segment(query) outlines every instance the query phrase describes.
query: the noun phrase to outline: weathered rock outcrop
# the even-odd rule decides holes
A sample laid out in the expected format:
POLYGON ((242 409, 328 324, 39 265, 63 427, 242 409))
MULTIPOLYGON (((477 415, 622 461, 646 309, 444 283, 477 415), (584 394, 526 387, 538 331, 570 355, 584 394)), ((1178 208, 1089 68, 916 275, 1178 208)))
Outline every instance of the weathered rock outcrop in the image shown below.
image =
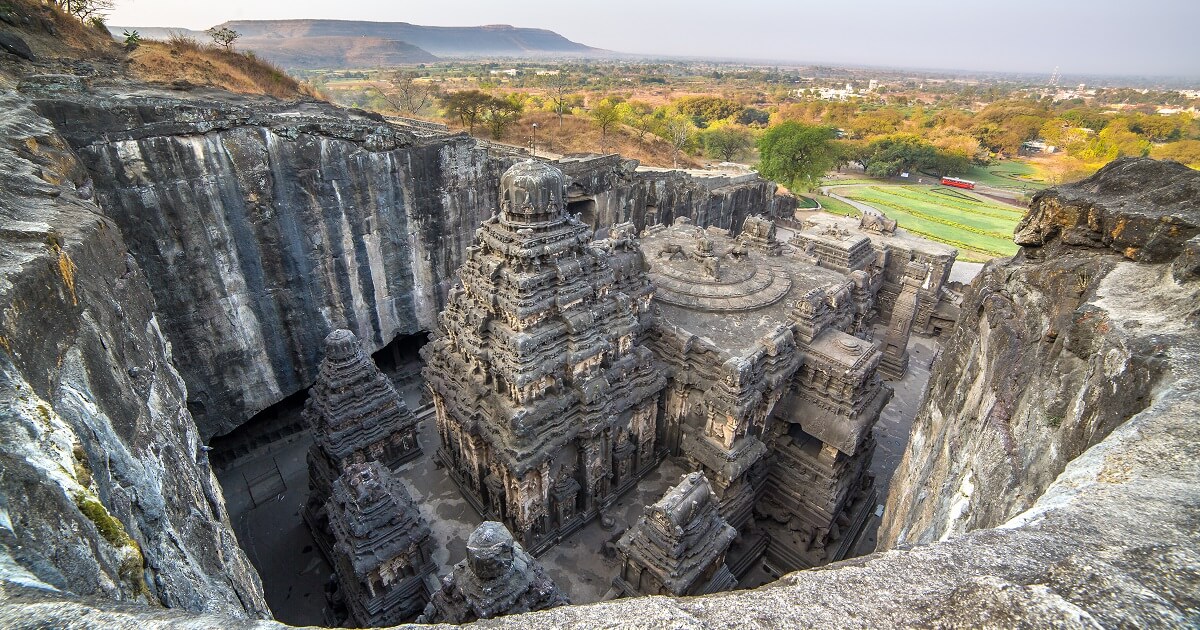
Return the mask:
POLYGON ((741 174, 716 173, 710 174, 691 174, 685 171, 651 168, 638 169, 636 161, 610 155, 567 156, 555 162, 572 181, 567 195, 575 212, 575 200, 588 199, 594 201, 594 208, 583 208, 584 222, 594 227, 605 227, 627 222, 633 223, 638 234, 648 226, 658 224, 671 225, 677 217, 687 217, 700 227, 715 226, 738 233, 747 217, 760 214, 772 217, 791 216, 797 200, 792 195, 776 195, 778 186, 752 172, 741 174))
POLYGON ((1016 231, 1016 241, 1024 247, 1014 259, 989 263, 964 296, 960 323, 942 350, 931 377, 927 404, 917 417, 906 453, 895 477, 880 540, 889 545, 932 541, 965 531, 998 526, 1030 507, 1070 462, 1151 403, 1154 391, 1175 364, 1173 347, 1196 332, 1198 306, 1193 271, 1173 274, 1171 264, 1200 231, 1200 173, 1175 163, 1119 159, 1088 180, 1040 193, 1016 231), (1141 304, 1127 303, 1136 294, 1141 304))
MULTIPOLYGON (((184 610, 216 612, 238 618, 269 616, 257 575, 236 542, 228 521, 220 486, 213 476, 185 401, 186 389, 172 362, 175 356, 160 331, 153 299, 144 272, 130 255, 117 227, 95 205, 86 171, 50 123, 0 77, 0 318, 0 574, 5 581, 119 602, 142 601, 184 610)), ((26 618, 8 619, 0 625, 58 625, 26 618)))
POLYGON ((186 100, 157 92, 117 93, 87 90, 36 93, 39 106, 77 150, 95 179, 99 203, 116 222, 151 279, 164 331, 181 352, 175 359, 188 384, 189 402, 204 438, 228 431, 254 413, 313 383, 326 333, 348 327, 373 351, 399 335, 430 328, 442 304, 445 288, 495 192, 499 164, 465 135, 423 141, 378 119, 316 103, 292 103, 234 96, 216 91, 191 94, 186 100))

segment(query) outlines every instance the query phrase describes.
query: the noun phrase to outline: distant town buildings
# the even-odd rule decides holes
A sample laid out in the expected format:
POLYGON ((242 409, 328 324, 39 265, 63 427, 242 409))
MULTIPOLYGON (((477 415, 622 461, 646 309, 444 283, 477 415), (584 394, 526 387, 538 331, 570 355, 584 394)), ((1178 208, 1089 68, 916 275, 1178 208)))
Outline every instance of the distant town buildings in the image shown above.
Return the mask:
POLYGON ((879 83, 875 78, 868 81, 868 87, 864 90, 855 90, 852 83, 847 82, 844 87, 838 88, 821 87, 803 88, 796 90, 797 97, 809 97, 814 96, 820 100, 839 101, 844 101, 856 96, 861 97, 874 92, 878 89, 879 83))

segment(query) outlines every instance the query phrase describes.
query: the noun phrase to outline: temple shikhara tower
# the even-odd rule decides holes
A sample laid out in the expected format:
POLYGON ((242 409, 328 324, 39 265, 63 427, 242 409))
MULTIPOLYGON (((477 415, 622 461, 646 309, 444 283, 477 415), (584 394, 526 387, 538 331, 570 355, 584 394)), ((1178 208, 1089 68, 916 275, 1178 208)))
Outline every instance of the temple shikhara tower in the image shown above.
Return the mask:
POLYGON ((591 229, 565 212, 563 174, 548 164, 530 161, 515 165, 502 176, 500 210, 479 229, 476 244, 470 248, 440 320, 439 335, 423 349, 441 443, 438 453, 465 495, 485 517, 505 523, 525 546, 536 553, 578 528, 657 463, 657 395, 665 380, 643 340, 649 327, 652 293, 641 252, 627 233, 600 244, 593 243, 591 229))
POLYGON ((430 598, 426 578, 434 574, 436 566, 432 558, 434 546, 429 526, 421 516, 404 486, 389 469, 376 462, 365 464, 351 464, 333 484, 327 512, 334 539, 333 564, 344 602, 352 620, 360 627, 387 626, 407 621, 421 613, 430 598))
POLYGON ((644 516, 619 539, 616 549, 623 568, 613 584, 625 595, 671 595, 675 596, 698 595, 728 590, 736 586, 736 579, 725 564, 725 554, 737 533, 720 515, 710 485, 702 473, 690 473, 658 502, 648 507, 644 516))
POLYGON ((417 420, 388 379, 362 350, 355 335, 350 330, 340 329, 332 332, 325 338, 325 356, 320 365, 317 380, 310 391, 302 414, 313 430, 314 443, 308 454, 310 492, 304 515, 323 551, 329 556, 331 541, 325 510, 332 484, 349 465, 376 461, 393 470, 421 453, 417 438, 417 420))

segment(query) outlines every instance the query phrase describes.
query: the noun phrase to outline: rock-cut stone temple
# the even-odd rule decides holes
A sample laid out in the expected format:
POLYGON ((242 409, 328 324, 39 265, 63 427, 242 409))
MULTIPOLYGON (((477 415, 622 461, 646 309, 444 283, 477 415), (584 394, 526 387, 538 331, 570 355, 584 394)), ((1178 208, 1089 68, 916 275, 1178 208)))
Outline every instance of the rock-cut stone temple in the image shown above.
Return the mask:
POLYGON ((427 603, 432 589, 426 584, 437 568, 433 560, 434 545, 429 526, 421 516, 404 485, 392 471, 377 462, 364 464, 351 464, 333 484, 327 511, 335 543, 333 547, 333 563, 341 594, 351 620, 361 627, 394 625, 410 619, 421 612, 427 603))
POLYGON ((320 365, 317 381, 310 390, 303 414, 312 429, 314 442, 308 454, 310 492, 304 513, 322 550, 329 556, 332 547, 326 509, 333 481, 350 465, 376 461, 393 470, 421 453, 417 438, 417 420, 389 380, 362 350, 356 337, 350 330, 340 329, 332 332, 325 338, 325 356, 320 365))
POLYGON ((651 352, 642 342, 649 327, 652 292, 640 251, 627 239, 600 247, 592 243, 592 230, 566 211, 564 176, 551 165, 530 161, 515 165, 502 176, 500 210, 479 229, 440 318, 438 336, 423 349, 441 443, 438 454, 465 495, 485 517, 505 523, 525 546, 536 554, 584 524, 657 463, 657 394, 666 382, 651 352))

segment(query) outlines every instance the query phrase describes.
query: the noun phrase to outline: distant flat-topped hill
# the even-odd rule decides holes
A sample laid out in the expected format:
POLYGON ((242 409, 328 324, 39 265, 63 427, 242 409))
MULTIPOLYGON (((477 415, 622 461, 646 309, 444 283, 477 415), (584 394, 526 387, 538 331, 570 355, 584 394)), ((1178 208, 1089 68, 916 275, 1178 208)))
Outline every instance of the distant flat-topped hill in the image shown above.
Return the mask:
POLYGON ((439 56, 534 56, 566 53, 585 55, 603 51, 567 39, 550 30, 497 25, 462 27, 443 27, 423 26, 400 22, 385 22, 322 20, 295 20, 233 21, 218 25, 230 28, 255 41, 265 38, 366 37, 402 41, 439 56))
MULTIPOLYGON (((246 20, 227 22, 216 26, 230 28, 242 34, 234 48, 251 51, 286 68, 354 68, 434 62, 439 56, 454 57, 498 56, 531 57, 554 55, 586 55, 606 52, 567 39, 549 30, 497 25, 466 27, 431 27, 399 22, 383 22, 324 20, 246 20)), ((136 27, 139 34, 145 38, 166 39, 173 34, 181 34, 205 42, 210 38, 205 31, 157 27, 136 27)), ((132 27, 111 26, 110 31, 120 40, 124 30, 136 30, 132 27)))
POLYGON ((271 37, 244 37, 236 43, 238 48, 252 51, 285 68, 356 68, 436 62, 439 58, 423 49, 406 42, 375 37, 318 36, 289 38, 271 37))

